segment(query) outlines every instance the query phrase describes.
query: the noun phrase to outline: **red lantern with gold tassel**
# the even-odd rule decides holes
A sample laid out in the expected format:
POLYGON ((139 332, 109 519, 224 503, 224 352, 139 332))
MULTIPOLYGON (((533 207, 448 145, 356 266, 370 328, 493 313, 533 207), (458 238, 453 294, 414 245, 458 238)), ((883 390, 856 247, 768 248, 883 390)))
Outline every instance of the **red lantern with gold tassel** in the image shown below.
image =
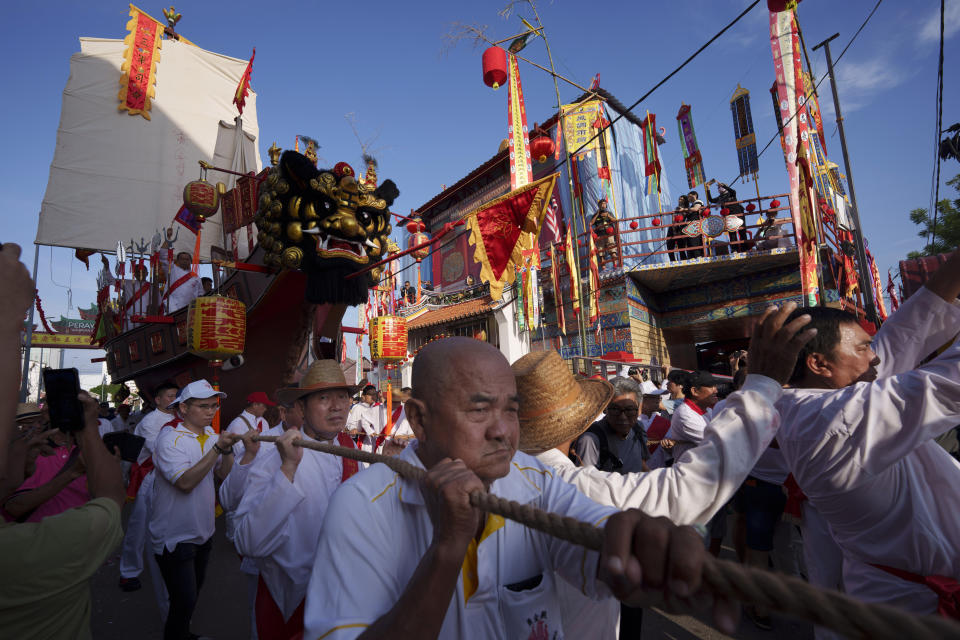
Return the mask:
MULTIPOLYGON (((242 353, 245 345, 246 323, 246 309, 244 304, 238 300, 222 296, 203 296, 195 299, 190 303, 187 316, 187 347, 190 352, 208 360, 213 370, 213 387, 219 389, 218 372, 224 360, 242 353)), ((214 418, 212 426, 219 433, 219 411, 214 418)))
POLYGON ((378 316, 370 319, 369 332, 369 342, 371 359, 378 362, 393 363, 400 361, 407 355, 407 346, 408 342, 406 320, 398 316, 378 316))
POLYGON ((535 161, 541 163, 546 162, 548 157, 553 155, 556 149, 555 142, 547 132, 540 128, 534 122, 534 126, 530 140, 530 152, 535 161))
POLYGON ((417 246, 424 245, 419 249, 412 251, 411 255, 415 258, 417 263, 428 256, 430 252, 430 247, 426 245, 430 240, 430 235, 419 230, 418 232, 410 234, 408 242, 408 249, 412 249, 417 246))
POLYGON ((207 218, 215 215, 220 205, 220 201, 217 187, 202 179, 189 182, 183 189, 183 204, 201 223, 207 218))
POLYGON ((496 90, 506 82, 508 68, 506 51, 500 47, 493 46, 484 51, 482 58, 483 72, 483 80, 486 85, 496 90))

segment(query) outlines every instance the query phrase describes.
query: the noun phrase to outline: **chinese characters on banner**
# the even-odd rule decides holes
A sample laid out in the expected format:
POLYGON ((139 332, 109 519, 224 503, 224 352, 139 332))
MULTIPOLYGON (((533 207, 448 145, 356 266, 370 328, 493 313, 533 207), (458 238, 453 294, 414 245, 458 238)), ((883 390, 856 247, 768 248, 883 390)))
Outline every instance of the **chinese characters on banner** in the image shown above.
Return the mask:
POLYGON ((390 361, 399 360, 406 357, 408 340, 406 320, 397 316, 376 316, 369 321, 371 359, 375 361, 390 361))
POLYGON ((597 150, 599 138, 594 138, 596 131, 592 125, 601 114, 601 100, 592 100, 576 104, 563 105, 562 110, 564 121, 563 135, 567 146, 567 152, 571 154, 576 152, 585 153, 597 150), (580 148, 589 141, 586 147, 580 148))
POLYGON ((525 108, 516 57, 514 54, 509 54, 508 109, 508 134, 511 180, 511 189, 516 189, 533 181, 531 156, 529 150, 529 133, 527 127, 525 108))
POLYGON ((220 296, 196 298, 190 305, 187 322, 188 334, 188 350, 204 358, 215 358, 218 354, 227 356, 242 352, 245 344, 246 322, 246 309, 244 304, 238 300, 220 296))
POLYGON ((128 111, 130 115, 142 115, 145 119, 150 120, 151 99, 155 94, 155 71, 163 31, 160 24, 131 5, 130 14, 131 20, 127 23, 128 34, 124 41, 126 48, 121 69, 122 75, 120 83, 121 87, 118 97, 120 102, 118 109, 128 111))

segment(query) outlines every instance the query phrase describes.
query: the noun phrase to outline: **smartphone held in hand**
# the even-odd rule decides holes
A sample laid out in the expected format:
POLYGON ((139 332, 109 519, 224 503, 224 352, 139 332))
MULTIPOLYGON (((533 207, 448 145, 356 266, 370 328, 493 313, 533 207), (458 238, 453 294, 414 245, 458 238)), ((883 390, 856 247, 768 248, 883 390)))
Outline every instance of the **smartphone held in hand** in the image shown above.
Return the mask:
POLYGON ((76 432, 82 430, 84 425, 83 409, 79 399, 80 390, 79 374, 76 368, 55 369, 45 368, 42 372, 51 427, 56 428, 64 432, 76 432))

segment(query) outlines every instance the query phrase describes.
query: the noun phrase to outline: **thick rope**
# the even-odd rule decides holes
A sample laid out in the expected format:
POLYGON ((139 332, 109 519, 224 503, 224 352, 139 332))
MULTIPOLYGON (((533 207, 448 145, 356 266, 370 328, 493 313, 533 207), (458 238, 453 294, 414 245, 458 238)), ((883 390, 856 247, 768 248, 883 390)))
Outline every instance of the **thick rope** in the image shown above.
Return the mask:
MULTIPOLYGON (((912 615, 901 609, 885 605, 862 602, 839 592, 823 590, 796 578, 706 556, 703 571, 703 584, 715 595, 775 610, 786 616, 802 619, 831 629, 849 637, 900 640, 904 638, 960 638, 960 625, 942 617, 912 615)), ((489 493, 478 491, 470 495, 471 504, 482 511, 496 514, 552 536, 597 551, 601 550, 604 537, 603 530, 587 523, 501 498, 489 493)), ((425 470, 397 458, 320 442, 295 439, 293 445, 373 464, 384 464, 407 480, 420 481, 427 475, 425 470)), ((275 443, 279 438, 275 436, 254 436, 255 440, 275 443)))

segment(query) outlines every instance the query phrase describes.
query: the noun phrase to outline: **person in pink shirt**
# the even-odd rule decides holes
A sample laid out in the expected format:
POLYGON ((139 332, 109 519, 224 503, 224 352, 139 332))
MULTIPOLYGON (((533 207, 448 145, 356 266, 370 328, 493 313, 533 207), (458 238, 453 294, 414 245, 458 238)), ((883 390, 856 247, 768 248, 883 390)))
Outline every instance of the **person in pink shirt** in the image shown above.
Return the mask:
POLYGON ((72 508, 81 506, 92 500, 87 488, 86 469, 82 459, 74 447, 60 445, 51 454, 38 456, 34 473, 24 481, 20 487, 6 498, 3 504, 4 517, 9 521, 26 522, 39 522, 45 517, 59 514, 72 508))

